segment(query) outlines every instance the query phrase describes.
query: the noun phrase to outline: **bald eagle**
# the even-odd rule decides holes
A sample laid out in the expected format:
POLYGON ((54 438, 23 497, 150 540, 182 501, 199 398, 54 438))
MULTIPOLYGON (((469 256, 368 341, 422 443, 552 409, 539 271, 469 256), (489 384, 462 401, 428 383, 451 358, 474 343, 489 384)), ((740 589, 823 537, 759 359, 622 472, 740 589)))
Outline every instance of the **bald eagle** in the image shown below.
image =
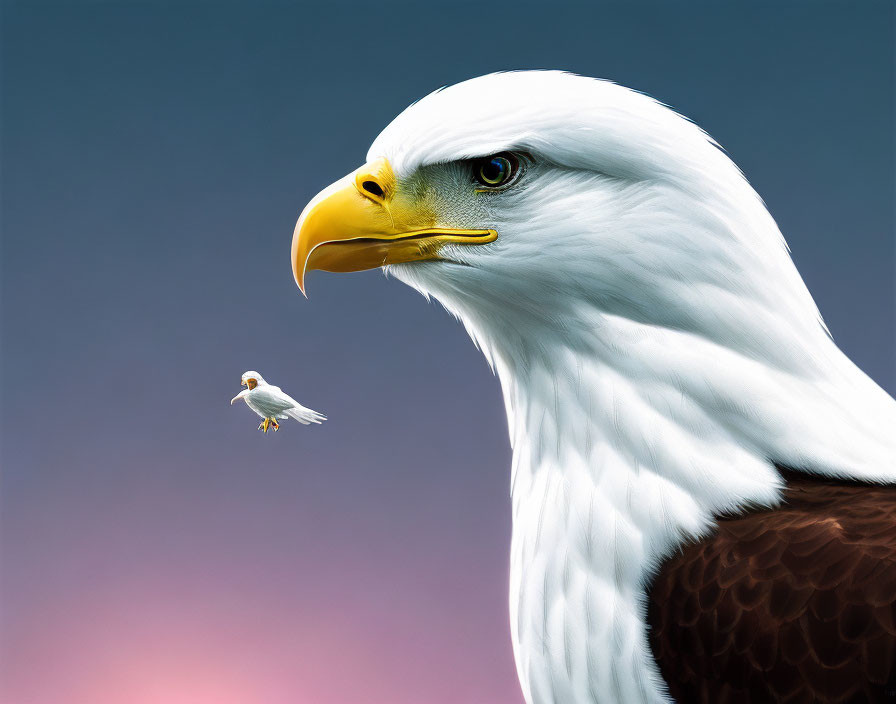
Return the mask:
POLYGON ((491 74, 437 91, 407 108, 373 141, 365 165, 324 190, 305 207, 294 230, 291 265, 301 289, 310 270, 351 271, 379 267, 440 303, 461 320, 501 381, 513 454, 511 477, 513 533, 510 555, 510 627, 518 675, 528 704, 679 702, 829 702, 893 700, 896 692, 896 403, 836 347, 768 209, 733 162, 703 130, 650 97, 606 81, 550 71, 491 74))

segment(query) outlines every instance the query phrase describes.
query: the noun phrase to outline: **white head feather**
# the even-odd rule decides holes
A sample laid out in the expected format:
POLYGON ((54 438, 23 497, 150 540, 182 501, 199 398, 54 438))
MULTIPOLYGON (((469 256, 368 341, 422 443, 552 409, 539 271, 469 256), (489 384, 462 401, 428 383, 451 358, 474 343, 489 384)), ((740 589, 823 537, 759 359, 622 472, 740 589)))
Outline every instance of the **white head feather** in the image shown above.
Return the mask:
POLYGON ((243 373, 241 377, 241 383, 246 384, 249 379, 254 379, 258 385, 264 385, 267 383, 264 379, 258 372, 250 370, 243 373))

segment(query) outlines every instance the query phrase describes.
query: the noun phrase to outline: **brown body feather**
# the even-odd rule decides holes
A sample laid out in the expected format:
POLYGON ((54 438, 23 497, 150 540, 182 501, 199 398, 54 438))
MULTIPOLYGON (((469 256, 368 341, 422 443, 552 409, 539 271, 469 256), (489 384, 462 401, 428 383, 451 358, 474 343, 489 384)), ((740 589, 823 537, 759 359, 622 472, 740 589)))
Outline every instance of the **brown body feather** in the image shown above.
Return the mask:
POLYGON ((661 566, 649 592, 648 615, 651 648, 673 698, 679 703, 774 702, 887 702, 896 703, 896 487, 821 479, 785 470, 785 502, 777 509, 721 518, 712 537, 688 546, 661 566))

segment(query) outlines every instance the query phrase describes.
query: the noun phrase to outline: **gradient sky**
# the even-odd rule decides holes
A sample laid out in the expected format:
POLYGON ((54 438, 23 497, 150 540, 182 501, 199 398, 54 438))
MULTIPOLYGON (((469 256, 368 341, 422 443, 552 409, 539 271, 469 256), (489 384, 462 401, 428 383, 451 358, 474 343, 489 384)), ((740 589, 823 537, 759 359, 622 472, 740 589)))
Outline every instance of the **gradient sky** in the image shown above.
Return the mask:
POLYGON ((309 276, 310 302, 300 297, 290 273, 289 244, 297 213, 319 189, 360 164, 373 137, 405 105, 442 85, 501 68, 561 68, 614 80, 654 95, 697 121, 724 145, 769 205, 839 345, 890 393, 894 392, 894 12, 891 3, 756 5, 443 2, 436 6, 383 1, 306 7, 203 4, 5 4, 2 42, 2 604, 1 700, 6 704, 505 704, 521 702, 512 660, 506 604, 510 456, 498 384, 460 326, 438 307, 378 273, 309 276), (290 426, 263 437, 248 409, 228 405, 246 368, 254 368, 332 419, 322 427, 290 426))

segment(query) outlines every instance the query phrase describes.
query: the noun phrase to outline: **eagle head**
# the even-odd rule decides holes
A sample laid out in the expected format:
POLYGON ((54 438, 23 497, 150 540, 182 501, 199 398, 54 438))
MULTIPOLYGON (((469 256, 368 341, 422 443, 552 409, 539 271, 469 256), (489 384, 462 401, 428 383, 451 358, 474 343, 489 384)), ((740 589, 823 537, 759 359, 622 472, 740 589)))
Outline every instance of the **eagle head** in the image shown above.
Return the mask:
MULTIPOLYGON (((596 311, 656 325, 670 326, 761 348, 764 328, 797 326, 809 335, 822 333, 817 310, 790 261, 781 236, 762 203, 737 168, 700 128, 651 98, 613 83, 555 71, 527 71, 487 75, 435 92, 406 109, 374 140, 366 164, 315 196, 300 216, 293 237, 292 260, 295 277, 303 291, 310 270, 349 271, 380 267, 442 303, 462 318, 488 350, 497 336, 517 350, 516 338, 538 332, 561 336, 567 343, 580 344, 572 320, 596 311)), ((770 343, 764 353, 778 354, 770 343)))
MULTIPOLYGON (((888 418, 896 418, 891 400, 833 345, 813 300, 791 260, 780 231, 758 195, 720 147, 695 124, 650 97, 610 82, 554 71, 524 71, 486 75, 432 93, 400 113, 373 142, 364 165, 317 194, 300 215, 291 244, 294 278, 304 292, 306 274, 313 269, 341 272, 380 267, 428 296, 433 296, 460 319, 501 376, 505 389, 525 387, 526 396, 507 406, 531 405, 541 368, 543 396, 560 395, 558 379, 572 377, 563 407, 581 405, 581 384, 620 390, 620 379, 645 406, 664 416, 684 398, 695 408, 674 420, 675 427, 699 438, 709 425, 761 463, 771 460, 828 471, 857 471, 869 461, 853 449, 861 441, 877 458, 893 451, 884 431, 853 429, 856 404, 879 409, 888 418), (582 368, 594 374, 584 382, 582 368)), ((633 412, 633 423, 646 423, 647 414, 633 412)), ((616 403, 608 391, 596 404, 616 403)), ((762 484, 774 484, 772 471, 763 474, 762 484)))

